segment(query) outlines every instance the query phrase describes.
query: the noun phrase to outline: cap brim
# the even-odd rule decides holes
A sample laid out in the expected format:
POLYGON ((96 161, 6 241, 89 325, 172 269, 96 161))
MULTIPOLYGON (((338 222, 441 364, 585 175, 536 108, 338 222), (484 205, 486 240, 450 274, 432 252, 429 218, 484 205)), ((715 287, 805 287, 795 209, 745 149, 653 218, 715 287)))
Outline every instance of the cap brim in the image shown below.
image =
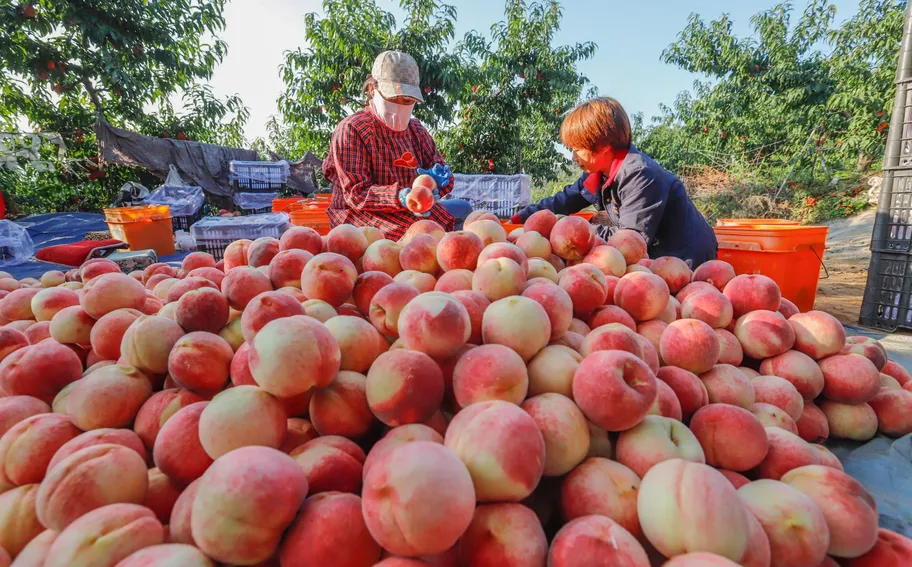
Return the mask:
POLYGON ((378 87, 382 96, 388 99, 400 96, 405 96, 413 98, 420 102, 424 102, 420 87, 389 81, 378 81, 378 87))

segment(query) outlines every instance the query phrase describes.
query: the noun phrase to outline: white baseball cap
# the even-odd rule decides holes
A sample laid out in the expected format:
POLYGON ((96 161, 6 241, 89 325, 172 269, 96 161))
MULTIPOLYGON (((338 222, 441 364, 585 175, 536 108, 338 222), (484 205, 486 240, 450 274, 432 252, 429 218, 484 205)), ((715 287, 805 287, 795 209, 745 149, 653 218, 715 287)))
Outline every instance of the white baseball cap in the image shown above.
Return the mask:
POLYGON ((372 67, 372 76, 377 82, 380 93, 387 99, 402 96, 408 96, 424 103, 420 85, 419 69, 417 63, 413 57, 405 53, 397 51, 384 51, 377 56, 372 67))

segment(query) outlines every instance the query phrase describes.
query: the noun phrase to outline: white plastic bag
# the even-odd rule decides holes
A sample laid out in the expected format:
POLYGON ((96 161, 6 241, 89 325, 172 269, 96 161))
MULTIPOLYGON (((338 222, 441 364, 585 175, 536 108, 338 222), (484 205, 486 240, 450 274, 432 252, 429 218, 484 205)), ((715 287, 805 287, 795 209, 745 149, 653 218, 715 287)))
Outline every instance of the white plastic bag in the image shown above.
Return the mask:
POLYGON ((184 230, 179 230, 175 232, 175 247, 177 251, 191 251, 196 249, 196 244, 192 236, 184 230))
POLYGON ((177 169, 172 163, 169 167, 169 172, 165 180, 164 185, 173 186, 181 186, 186 185, 181 178, 177 169))
POLYGON ((0 266, 11 266, 20 264, 27 261, 34 255, 35 247, 31 238, 26 229, 20 225, 12 221, 6 220, 0 220, 0 266))

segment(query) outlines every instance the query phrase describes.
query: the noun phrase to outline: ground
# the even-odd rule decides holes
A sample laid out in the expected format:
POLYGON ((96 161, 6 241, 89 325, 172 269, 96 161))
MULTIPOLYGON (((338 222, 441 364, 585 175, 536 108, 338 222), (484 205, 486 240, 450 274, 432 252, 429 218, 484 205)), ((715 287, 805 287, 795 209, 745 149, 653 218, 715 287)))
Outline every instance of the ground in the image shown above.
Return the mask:
POLYGON ((857 325, 866 283, 870 257, 869 249, 875 215, 874 210, 868 210, 856 216, 826 223, 830 227, 827 240, 827 248, 824 258, 826 269, 821 271, 815 308, 830 313, 846 324, 857 325))

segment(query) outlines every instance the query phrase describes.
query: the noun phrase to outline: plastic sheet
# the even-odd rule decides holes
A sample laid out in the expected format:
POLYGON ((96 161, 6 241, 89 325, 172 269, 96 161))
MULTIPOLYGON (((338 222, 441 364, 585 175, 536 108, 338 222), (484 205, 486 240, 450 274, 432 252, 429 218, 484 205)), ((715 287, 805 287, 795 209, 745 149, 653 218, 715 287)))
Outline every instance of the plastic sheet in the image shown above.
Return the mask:
POLYGON ((197 213, 203 205, 205 197, 201 187, 167 185, 163 185, 151 193, 143 202, 147 204, 162 204, 170 206, 171 216, 191 216, 197 213))
POLYGON ((278 192, 268 193, 245 193, 239 192, 234 194, 233 199, 234 204, 244 210, 271 209, 273 200, 279 197, 278 192))
POLYGON ((25 227, 19 225, 12 221, 4 220, 0 220, 0 267, 7 266, 14 266, 27 261, 34 255, 35 249, 33 241, 25 227))
POLYGON ((473 175, 456 173, 454 177, 453 191, 448 195, 451 198, 468 200, 475 210, 487 210, 501 217, 509 217, 516 213, 519 209, 531 204, 531 178, 527 175, 473 175))

